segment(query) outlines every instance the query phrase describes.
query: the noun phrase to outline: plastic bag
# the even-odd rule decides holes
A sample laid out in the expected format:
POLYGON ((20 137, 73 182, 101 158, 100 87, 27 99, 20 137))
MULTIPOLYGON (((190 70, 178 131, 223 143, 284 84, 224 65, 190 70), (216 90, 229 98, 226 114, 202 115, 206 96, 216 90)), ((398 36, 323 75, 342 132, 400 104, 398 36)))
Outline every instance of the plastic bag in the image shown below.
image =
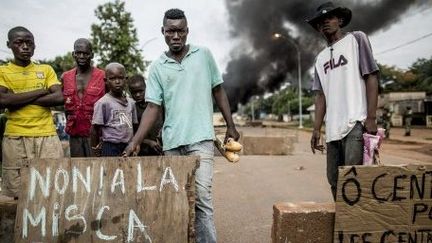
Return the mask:
POLYGON ((381 162, 379 156, 379 150, 381 146, 382 140, 384 139, 385 135, 385 129, 381 128, 378 128, 377 135, 374 135, 366 133, 363 134, 364 146, 363 161, 363 165, 368 165, 381 164, 381 162))

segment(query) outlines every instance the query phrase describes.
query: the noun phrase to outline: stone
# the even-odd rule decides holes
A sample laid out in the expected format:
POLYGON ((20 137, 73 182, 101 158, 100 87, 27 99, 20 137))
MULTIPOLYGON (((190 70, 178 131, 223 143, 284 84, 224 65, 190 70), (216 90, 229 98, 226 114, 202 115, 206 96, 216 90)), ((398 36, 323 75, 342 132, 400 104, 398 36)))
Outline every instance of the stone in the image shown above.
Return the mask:
POLYGON ((292 137, 284 136, 285 137, 279 136, 243 136, 243 149, 244 155, 288 155, 293 153, 294 149, 294 142, 292 137))
POLYGON ((333 242, 333 237, 335 214, 335 207, 334 203, 299 202, 301 203, 278 203, 273 206, 273 208, 272 243, 305 243, 309 242, 320 243, 329 243, 333 242))

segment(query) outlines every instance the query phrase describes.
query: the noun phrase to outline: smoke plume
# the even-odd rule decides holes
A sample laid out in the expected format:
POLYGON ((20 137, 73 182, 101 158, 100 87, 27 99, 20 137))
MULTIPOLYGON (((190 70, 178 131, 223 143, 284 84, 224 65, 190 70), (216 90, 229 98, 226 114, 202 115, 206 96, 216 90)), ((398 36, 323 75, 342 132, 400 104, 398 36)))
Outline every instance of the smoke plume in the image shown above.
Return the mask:
MULTIPOLYGON (((316 31, 304 21, 309 17, 312 16, 318 6, 325 1, 283 0, 226 0, 226 4, 229 14, 229 21, 231 28, 231 36, 239 42, 238 46, 231 52, 231 60, 228 64, 224 75, 225 85, 233 110, 237 103, 246 103, 251 96, 261 94, 266 91, 272 91, 279 88, 282 83, 297 80, 297 54, 294 42, 298 44, 301 54, 301 65, 303 74, 312 67, 315 56, 324 46, 324 41, 316 31), (283 34, 286 38, 275 39, 272 35, 277 32, 283 34)), ((398 21, 400 17, 415 1, 411 0, 368 0, 360 1, 352 0, 334 3, 338 6, 342 5, 351 9, 353 17, 351 22, 344 31, 359 30, 369 34, 384 28, 398 21)), ((303 76, 303 85, 310 86, 310 79, 303 76)), ((296 87, 297 82, 291 84, 296 87)))

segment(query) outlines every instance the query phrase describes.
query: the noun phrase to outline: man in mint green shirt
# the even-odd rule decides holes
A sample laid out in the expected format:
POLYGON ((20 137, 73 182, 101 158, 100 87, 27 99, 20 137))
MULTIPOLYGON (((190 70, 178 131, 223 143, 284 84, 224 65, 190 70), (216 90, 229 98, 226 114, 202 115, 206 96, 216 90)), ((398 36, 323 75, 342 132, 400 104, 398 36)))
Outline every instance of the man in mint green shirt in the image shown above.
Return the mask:
POLYGON ((213 109, 212 92, 213 88, 220 89, 223 82, 214 60, 210 52, 207 48, 189 45, 184 49, 189 49, 180 63, 163 53, 160 58, 153 63, 150 67, 145 99, 147 102, 155 104, 161 107, 163 102, 167 109, 166 119, 164 123, 162 135, 163 149, 165 151, 173 149, 183 145, 187 145, 206 140, 214 140, 213 115, 213 109))
POLYGON ((238 140, 239 136, 232 119, 229 103, 225 92, 222 86, 223 80, 211 53, 207 48, 186 44, 188 32, 187 20, 183 11, 176 9, 169 9, 165 14, 163 21, 162 33, 169 48, 167 52, 163 53, 159 59, 153 62, 150 68, 146 91, 146 101, 148 105, 142 117, 139 128, 134 137, 124 152, 126 156, 138 152, 139 146, 156 120, 163 105, 165 109, 165 120, 162 132, 163 150, 166 155, 200 155, 200 166, 196 172, 196 216, 195 220, 196 242, 216 242, 216 233, 214 224, 211 188, 212 184, 214 155, 213 144, 214 135, 213 122, 213 110, 212 95, 218 107, 222 113, 227 125, 225 141, 230 137, 238 140))

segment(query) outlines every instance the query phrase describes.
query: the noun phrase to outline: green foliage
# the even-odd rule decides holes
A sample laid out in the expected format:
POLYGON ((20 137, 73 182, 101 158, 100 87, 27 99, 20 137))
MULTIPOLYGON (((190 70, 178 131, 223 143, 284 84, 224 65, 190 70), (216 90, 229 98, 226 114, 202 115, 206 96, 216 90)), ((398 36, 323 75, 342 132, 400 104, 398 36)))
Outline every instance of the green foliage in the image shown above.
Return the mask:
POLYGON ((432 58, 430 59, 419 59, 407 70, 402 70, 397 68, 393 66, 382 65, 378 64, 380 69, 381 85, 384 92, 401 91, 426 91, 428 94, 432 94, 432 58))
POLYGON ((428 59, 418 59, 410 68, 411 72, 416 76, 416 84, 418 88, 419 89, 425 91, 429 94, 431 94, 432 92, 432 58, 428 59))
POLYGON ((263 96, 258 96, 260 97, 255 97, 250 100, 245 106, 245 108, 244 112, 247 114, 251 115, 252 113, 252 108, 253 106, 255 117, 255 118, 259 118, 259 114, 262 112, 268 114, 272 113, 272 107, 274 100, 275 96, 270 96, 266 98, 263 98, 263 96))
POLYGON ((12 59, 14 58, 7 58, 5 59, 0 59, 0 65, 4 65, 14 60, 12 59))
MULTIPOLYGON (((62 74, 62 73, 71 69, 75 66, 75 61, 72 56, 72 52, 69 52, 64 55, 60 56, 57 56, 53 59, 44 59, 39 61, 39 63, 43 64, 47 64, 51 66, 54 70, 56 74, 59 81, 62 74)), ((59 106, 53 107, 54 110, 60 111, 64 111, 64 106, 63 105, 59 106)))
POLYGON ((259 97, 258 102, 258 106, 262 112, 269 114, 272 112, 272 107, 274 102, 275 96, 271 95, 273 96, 266 97, 268 98, 259 97))
MULTIPOLYGON (((272 108, 272 112, 278 116, 289 113, 292 115, 293 114, 298 114, 299 112, 299 107, 298 90, 297 90, 290 88, 282 91, 277 94, 275 94, 274 102, 272 108)), ((309 106, 313 104, 313 98, 304 92, 302 92, 302 112, 304 113, 308 111, 306 110, 309 106)))
POLYGON ((298 98, 296 98, 296 94, 293 89, 289 88, 288 88, 274 95, 275 96, 273 105, 272 106, 272 113, 273 113, 279 116, 283 114, 293 114, 293 110, 292 101, 298 98))
POLYGON ((415 88, 415 81, 412 75, 412 73, 408 73, 408 71, 404 71, 393 66, 390 66, 378 64, 380 71, 381 86, 384 92, 405 91, 413 91, 415 88))
MULTIPOLYGON (((252 106, 252 102, 253 104, 254 112, 256 117, 254 118, 258 118, 259 113, 263 112, 267 114, 274 114, 280 117, 285 114, 289 114, 291 115, 299 113, 299 105, 298 94, 297 89, 287 88, 271 95, 264 99, 262 96, 251 100, 247 105, 246 103, 245 112, 247 114, 251 114, 252 106)), ((307 112, 308 107, 313 104, 313 99, 310 95, 303 91, 302 102, 302 108, 303 114, 307 112)))
POLYGON ((72 56, 72 52, 69 52, 62 56, 57 56, 53 59, 48 59, 40 60, 40 63, 48 64, 53 68, 56 73, 59 80, 62 74, 62 73, 73 68, 75 66, 75 62, 72 56))
POLYGON ((139 42, 137 36, 137 31, 133 24, 133 20, 130 13, 125 10, 125 3, 118 0, 106 3, 97 7, 95 14, 99 21, 97 24, 92 24, 91 29, 92 43, 95 54, 99 57, 100 65, 104 67, 111 62, 118 62, 124 65, 129 74, 136 73, 143 73, 145 70, 145 64, 141 55, 141 51, 138 47, 139 42))

